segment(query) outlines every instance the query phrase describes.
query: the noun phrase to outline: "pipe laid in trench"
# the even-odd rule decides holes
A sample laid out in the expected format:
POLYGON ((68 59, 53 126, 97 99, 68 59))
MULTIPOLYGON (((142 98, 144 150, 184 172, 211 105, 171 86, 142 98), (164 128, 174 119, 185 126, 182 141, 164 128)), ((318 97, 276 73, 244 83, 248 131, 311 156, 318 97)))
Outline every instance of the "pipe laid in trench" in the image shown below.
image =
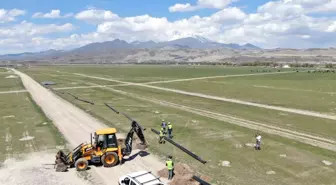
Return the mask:
POLYGON ((211 184, 194 175, 192 178, 198 182, 202 185, 211 185, 211 184))
POLYGON ((88 103, 92 105, 94 105, 94 103, 87 100, 81 99, 78 97, 70 93, 67 93, 76 99, 83 102, 88 103))
MULTIPOLYGON (((183 151, 195 159, 204 164, 208 162, 202 159, 198 156, 185 148, 169 138, 165 136, 163 136, 165 140, 169 142, 183 151)), ((151 130, 158 135, 159 135, 159 132, 156 130, 152 128, 151 130)))

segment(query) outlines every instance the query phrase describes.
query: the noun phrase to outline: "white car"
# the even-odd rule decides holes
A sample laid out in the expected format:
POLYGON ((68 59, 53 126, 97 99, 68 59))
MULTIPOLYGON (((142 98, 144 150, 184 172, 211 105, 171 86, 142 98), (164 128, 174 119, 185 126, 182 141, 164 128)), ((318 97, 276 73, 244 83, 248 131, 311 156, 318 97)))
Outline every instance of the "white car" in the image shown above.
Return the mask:
POLYGON ((138 171, 140 172, 136 172, 125 175, 119 178, 119 185, 167 185, 161 181, 159 176, 158 178, 149 171, 138 171))

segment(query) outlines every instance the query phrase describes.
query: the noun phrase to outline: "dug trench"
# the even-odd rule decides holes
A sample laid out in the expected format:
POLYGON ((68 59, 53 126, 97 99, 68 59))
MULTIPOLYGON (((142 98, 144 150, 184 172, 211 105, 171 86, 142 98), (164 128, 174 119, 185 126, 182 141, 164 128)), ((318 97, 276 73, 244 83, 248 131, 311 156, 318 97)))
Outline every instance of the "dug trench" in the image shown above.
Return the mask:
MULTIPOLYGON (((27 75, 18 71, 13 69, 13 70, 21 79, 25 87, 30 94, 32 98, 41 108, 48 118, 52 120, 55 125, 69 143, 71 149, 75 147, 80 143, 88 141, 90 133, 94 132, 95 130, 108 127, 106 125, 91 116, 43 87, 27 75)), ((137 148, 137 144, 130 157, 131 162, 126 162, 120 166, 112 168, 105 168, 92 166, 90 172, 97 181, 100 181, 104 184, 118 184, 119 177, 129 173, 145 170, 154 172, 155 173, 166 168, 163 162, 157 157, 153 155, 146 155, 143 157, 140 156, 145 153, 138 149, 137 148), (132 158, 135 154, 136 158, 132 158), (138 153, 140 157, 137 156, 138 153)), ((121 134, 116 137, 121 138, 125 136, 121 134)), ((177 184, 172 181, 172 185, 177 184)), ((187 178, 186 182, 190 180, 187 178)), ((50 159, 52 162, 54 159, 50 159)), ((176 170, 177 174, 178 170, 176 170)))

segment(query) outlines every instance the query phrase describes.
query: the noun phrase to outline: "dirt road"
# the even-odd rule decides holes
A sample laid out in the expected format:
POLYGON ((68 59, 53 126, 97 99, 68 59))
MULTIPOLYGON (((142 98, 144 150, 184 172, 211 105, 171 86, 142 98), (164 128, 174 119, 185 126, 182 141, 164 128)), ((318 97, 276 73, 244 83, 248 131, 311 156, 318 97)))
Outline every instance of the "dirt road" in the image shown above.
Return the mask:
POLYGON ((190 78, 182 79, 170 80, 158 81, 143 83, 144 84, 153 84, 164 83, 181 82, 187 81, 202 80, 207 79, 224 78, 237 77, 254 76, 274 75, 279 74, 293 73, 296 71, 286 71, 284 72, 278 72, 262 73, 258 73, 244 74, 230 75, 214 76, 204 77, 190 78))
MULTIPOLYGON (((74 147, 85 141, 90 142, 90 133, 94 132, 97 129, 108 127, 107 126, 70 103, 59 97, 43 87, 26 74, 13 69, 13 70, 22 80, 23 84, 28 92, 30 93, 33 99, 42 109, 49 119, 51 119, 56 126, 64 136, 72 147, 74 147)), ((165 167, 165 165, 156 157, 152 155, 149 155, 144 157, 138 156, 131 161, 127 161, 124 165, 111 168, 95 167, 93 165, 89 172, 93 174, 97 180, 100 179, 103 184, 113 185, 117 185, 119 177, 128 173, 143 170, 148 170, 155 172, 165 167)), ((135 154, 139 151, 135 149, 131 155, 135 154)), ((55 159, 49 159, 52 161, 55 159)))
POLYGON ((198 97, 208 99, 220 101, 233 103, 245 105, 274 110, 292 113, 309 116, 334 120, 336 120, 336 116, 311 111, 298 109, 290 108, 275 106, 256 103, 244 101, 241 100, 228 98, 209 95, 199 93, 183 91, 182 90, 166 88, 143 84, 137 83, 127 82, 113 79, 94 76, 82 74, 77 74, 76 72, 76 75, 78 75, 90 78, 99 79, 103 80, 116 82, 124 84, 132 85, 137 86, 154 89, 170 92, 186 95, 198 97))

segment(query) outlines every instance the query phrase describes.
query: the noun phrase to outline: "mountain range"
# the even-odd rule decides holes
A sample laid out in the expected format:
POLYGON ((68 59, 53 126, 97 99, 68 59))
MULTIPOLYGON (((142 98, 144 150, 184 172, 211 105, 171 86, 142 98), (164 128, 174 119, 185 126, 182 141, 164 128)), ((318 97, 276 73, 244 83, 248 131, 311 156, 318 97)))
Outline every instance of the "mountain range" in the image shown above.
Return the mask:
POLYGON ((63 50, 52 50, 54 49, 38 52, 29 52, 14 54, 10 54, 0 55, 0 60, 12 60, 30 58, 38 58, 46 56, 60 56, 64 54, 79 53, 91 52, 90 53, 120 49, 158 49, 163 48, 172 49, 204 49, 225 48, 239 50, 259 50, 262 49, 254 45, 248 43, 243 45, 235 44, 225 44, 209 40, 209 39, 199 36, 192 36, 190 37, 182 38, 174 40, 161 42, 148 41, 144 42, 136 41, 129 43, 123 40, 117 39, 110 41, 91 43, 87 45, 67 51, 63 50))

